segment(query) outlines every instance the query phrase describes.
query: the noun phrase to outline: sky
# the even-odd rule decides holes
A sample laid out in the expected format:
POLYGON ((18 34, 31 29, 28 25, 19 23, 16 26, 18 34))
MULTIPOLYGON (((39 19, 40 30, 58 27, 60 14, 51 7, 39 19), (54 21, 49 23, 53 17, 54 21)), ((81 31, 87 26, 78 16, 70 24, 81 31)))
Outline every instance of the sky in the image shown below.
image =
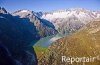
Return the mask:
POLYGON ((58 10, 72 8, 83 8, 91 10, 100 10, 100 0, 0 0, 0 6, 5 8, 7 11, 12 12, 17 11, 15 10, 26 9, 31 10, 37 12, 41 11, 46 12, 53 11, 54 10, 58 10))

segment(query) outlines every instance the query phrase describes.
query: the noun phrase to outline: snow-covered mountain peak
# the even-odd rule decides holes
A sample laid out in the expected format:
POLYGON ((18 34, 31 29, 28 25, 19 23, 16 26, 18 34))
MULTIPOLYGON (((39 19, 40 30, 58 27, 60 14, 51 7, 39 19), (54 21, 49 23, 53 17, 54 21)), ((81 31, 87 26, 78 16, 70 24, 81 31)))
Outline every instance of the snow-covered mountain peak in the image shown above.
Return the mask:
POLYGON ((83 8, 70 8, 66 10, 75 11, 90 11, 90 10, 83 8))
POLYGON ((15 11, 14 13, 11 14, 32 14, 34 12, 29 10, 24 9, 22 10, 15 11))
POLYGON ((24 12, 31 12, 28 10, 23 10, 19 11, 23 13, 24 12))
POLYGON ((87 17, 88 16, 92 18, 95 16, 91 16, 94 14, 89 10, 88 10, 81 8, 72 8, 70 9, 61 10, 50 12, 51 13, 46 13, 41 17, 48 20, 51 20, 57 18, 66 18, 74 16, 77 17, 87 17))
POLYGON ((5 13, 9 13, 4 9, 6 8, 0 7, 0 13, 7 14, 5 13))
POLYGON ((11 14, 15 16, 20 16, 21 18, 25 17, 29 17, 34 15, 34 12, 29 10, 27 10, 23 9, 25 10, 20 10, 16 11, 13 13, 11 14))
POLYGON ((29 18, 32 22, 36 20, 36 18, 38 18, 49 21, 50 22, 55 26, 56 30, 60 30, 58 31, 61 32, 65 34, 75 31, 79 29, 83 26, 90 22, 91 21, 95 19, 100 18, 100 11, 93 11, 82 8, 68 8, 70 9, 59 10, 48 12, 37 12, 26 10, 20 10, 13 13, 13 15, 17 16, 15 15, 17 15, 21 17, 22 18, 29 18))
POLYGON ((62 33, 67 33, 65 32, 70 33, 69 30, 72 31, 74 31, 80 28, 84 25, 85 25, 91 21, 96 19, 100 18, 100 11, 93 11, 82 8, 69 8, 71 9, 60 10, 49 12, 44 13, 41 18, 45 19, 53 23, 56 29, 62 31, 64 32, 62 33))

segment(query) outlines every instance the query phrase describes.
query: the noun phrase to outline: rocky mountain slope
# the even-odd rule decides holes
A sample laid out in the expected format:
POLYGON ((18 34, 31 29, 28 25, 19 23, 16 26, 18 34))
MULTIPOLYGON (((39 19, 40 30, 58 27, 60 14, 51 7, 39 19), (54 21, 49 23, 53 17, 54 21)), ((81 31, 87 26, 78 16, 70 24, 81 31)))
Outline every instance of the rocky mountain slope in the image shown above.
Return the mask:
POLYGON ((93 20, 94 19, 100 18, 100 12, 98 11, 91 11, 86 9, 80 8, 70 8, 72 9, 60 10, 51 12, 47 12, 42 15, 41 18, 45 19, 53 23, 55 27, 58 31, 59 32, 63 34, 67 34, 66 35, 70 33, 75 32, 77 30, 78 30, 86 24, 93 20))
MULTIPOLYGON (((65 37, 61 39, 58 40, 50 46, 49 47, 49 53, 48 51, 43 54, 40 58, 39 61, 39 65, 46 65, 44 64, 49 65, 71 65, 69 64, 73 65, 99 65, 100 63, 100 20, 96 20, 94 21, 93 21, 89 23, 77 32, 67 37, 65 37), (80 57, 78 58, 82 57, 86 57, 91 58, 95 57, 94 62, 82 62, 76 63, 78 62, 74 62, 71 64, 70 60, 69 62, 62 62, 62 56, 70 57, 70 58, 74 57, 75 58, 80 57)), ((68 58, 67 59, 68 61, 68 58)))
POLYGON ((11 14, 14 16, 17 16, 21 18, 25 18, 29 19, 29 22, 33 23, 36 28, 36 30, 37 30, 39 35, 41 36, 39 37, 44 37, 57 34, 57 31, 52 23, 44 19, 40 19, 40 18, 36 16, 36 13, 39 17, 40 15, 40 13, 32 12, 34 11, 24 10, 19 10, 11 14))
POLYGON ((17 16, 19 16, 21 18, 28 18, 33 24, 34 22, 34 24, 39 32, 40 35, 41 35, 41 37, 50 35, 58 33, 57 32, 57 31, 62 34, 68 35, 69 34, 74 32, 78 30, 91 21, 95 19, 96 19, 100 18, 100 12, 98 11, 93 11, 81 8, 69 8, 71 9, 60 10, 49 12, 37 12, 26 10, 19 10, 13 13, 12 14, 12 15, 17 16), (44 31, 42 32, 39 31, 44 31))

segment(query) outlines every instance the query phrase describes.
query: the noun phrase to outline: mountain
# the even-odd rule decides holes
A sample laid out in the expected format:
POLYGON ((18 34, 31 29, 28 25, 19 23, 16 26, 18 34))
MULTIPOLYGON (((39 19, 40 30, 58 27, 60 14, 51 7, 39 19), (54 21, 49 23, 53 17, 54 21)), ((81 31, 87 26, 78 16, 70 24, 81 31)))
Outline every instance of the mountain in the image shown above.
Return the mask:
POLYGON ((3 13, 4 14, 8 12, 4 9, 6 8, 0 7, 0 13, 3 13))
POLYGON ((91 21, 95 19, 100 18, 100 12, 98 11, 91 11, 86 9, 80 8, 71 8, 69 9, 61 10, 49 12, 45 12, 41 17, 43 19, 45 19, 53 23, 55 27, 58 31, 59 33, 66 34, 66 35, 74 32, 78 30, 91 21))
POLYGON ((59 10, 48 12, 37 12, 26 10, 19 10, 11 14, 14 16, 19 16, 21 18, 28 18, 33 24, 34 22, 34 24, 39 32, 39 33, 41 37, 45 37, 49 35, 49 36, 52 35, 56 34, 57 32, 57 31, 62 34, 67 35, 71 34, 71 33, 75 32, 91 21, 95 19, 96 19, 100 18, 100 11, 93 11, 81 8, 69 8, 71 9, 59 10), (42 31, 42 32, 39 31, 43 30, 42 31), (47 30, 44 30, 45 29, 47 30))
POLYGON ((26 18, 21 18, 14 16, 13 16, 9 13, 3 8, 0 8, 0 65, 12 65, 13 62, 15 63, 13 65, 15 65, 17 62, 17 65, 37 65, 37 58, 35 53, 34 48, 31 47, 34 46, 30 44, 35 44, 40 38, 40 36, 37 31, 36 28, 33 23, 29 22, 30 21, 26 18), (35 43, 32 43, 33 42, 35 43))
POLYGON ((34 15, 40 18, 42 17, 44 13, 42 12, 37 12, 33 13, 36 14, 34 15))
POLYGON ((50 46, 49 45, 49 50, 45 53, 43 53, 41 57, 39 59, 39 63, 40 65, 44 64, 48 65, 52 64, 50 65, 70 65, 68 64, 77 65, 99 65, 100 63, 100 19, 96 19, 98 20, 92 21, 85 26, 77 32, 71 35, 58 40, 55 42, 50 46), (89 61, 85 62, 79 62, 79 64, 77 60, 77 62, 72 62, 68 61, 68 62, 62 61, 62 56, 65 56, 66 57, 66 61, 68 60, 68 57, 73 58, 73 57, 75 58, 79 57, 78 58, 88 57, 86 58, 92 58, 92 60, 94 56, 95 57, 94 62, 89 61), (46 62, 43 62, 44 61, 46 62))
POLYGON ((43 14, 41 12, 37 12, 37 13, 32 11, 26 10, 19 10, 11 14, 14 16, 17 16, 21 18, 26 18, 30 20, 29 22, 33 23, 36 28, 36 30, 37 30, 39 35, 41 36, 39 37, 44 37, 57 34, 57 31, 52 23, 44 19, 40 19, 40 18, 36 16, 41 16, 43 14))
MULTIPOLYGON (((100 33, 100 20, 92 21, 100 18, 100 12, 98 11, 92 11, 81 8, 73 8, 64 10, 60 10, 51 12, 36 12, 28 10, 20 10, 13 12, 15 13, 10 13, 5 10, 5 8, 0 7, 0 52, 1 50, 0 57, 0 65, 2 60, 3 62, 4 61, 2 65, 5 64, 5 62, 9 60, 7 63, 13 62, 10 65, 14 62, 14 64, 21 65, 37 65, 38 61, 37 63, 37 59, 39 62, 39 65, 63 65, 69 65, 69 64, 64 62, 63 64, 61 61, 61 56, 76 57, 84 57, 82 56, 90 57, 94 57, 100 54, 100 39, 99 41, 100 33), (37 45, 38 45, 42 46, 45 41, 45 45, 43 45, 47 48, 36 47, 36 50, 38 50, 39 56, 37 55, 32 47, 37 41, 39 41, 37 45), (67 35, 69 36, 62 38, 60 37, 64 37, 61 34, 67 35), (44 37, 46 37, 48 38, 43 39, 44 37), (50 47, 47 49, 48 45, 50 47), (62 33, 60 34, 56 34, 58 33, 62 33), (41 38, 42 38, 42 40, 40 40, 41 38), (43 52, 40 51, 43 50, 43 52), (73 34, 71 34, 72 32, 73 34), (70 34, 72 35, 68 35, 70 34), (47 36, 51 36, 49 37, 47 36), (38 56, 38 59, 37 58, 37 57, 38 56), (73 33, 74 32, 76 33, 73 33), (60 40, 57 40, 58 39, 60 40), (55 43, 52 43, 53 42, 55 43), (3 60, 2 59, 3 57, 3 60)), ((92 63, 87 63, 85 64, 92 65, 99 65, 100 63, 100 61, 99 60, 92 63)), ((76 63, 73 63, 73 65, 76 65, 76 63)), ((82 63, 81 63, 77 65, 82 65, 82 63)))

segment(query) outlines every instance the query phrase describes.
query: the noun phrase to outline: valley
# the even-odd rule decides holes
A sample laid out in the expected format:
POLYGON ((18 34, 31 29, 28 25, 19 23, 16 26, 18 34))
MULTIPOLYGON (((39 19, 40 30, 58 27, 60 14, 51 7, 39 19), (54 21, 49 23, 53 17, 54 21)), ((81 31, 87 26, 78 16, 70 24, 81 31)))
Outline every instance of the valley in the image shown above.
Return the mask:
POLYGON ((99 65, 100 63, 100 57, 93 62, 78 62, 80 63, 73 62, 73 64, 70 63, 72 62, 66 62, 68 63, 60 61, 62 60, 61 58, 62 56, 71 57, 95 57, 100 56, 100 32, 99 28, 100 24, 100 20, 95 20, 97 21, 93 21, 88 24, 78 31, 79 32, 74 33, 71 35, 58 40, 49 46, 48 50, 50 51, 45 53, 42 55, 43 56, 39 58, 39 63, 40 63, 39 65, 45 64, 47 65, 51 64, 52 65, 70 65, 68 64, 75 65, 85 65, 83 64, 88 65, 99 65), (90 32, 93 31, 97 29, 98 27, 98 30, 93 33, 90 32), (44 61, 46 62, 43 62, 44 61))
MULTIPOLYGON (((0 7, 0 33, 1 37, 0 38, 3 43, 3 45, 9 49, 10 53, 11 55, 12 53, 12 58, 16 60, 21 64, 21 63, 23 64, 38 65, 70 65, 67 63, 62 63, 61 60, 61 56, 65 55, 71 57, 75 56, 76 57, 82 57, 84 56, 89 57, 87 56, 91 57, 95 56, 100 55, 100 37, 99 39, 100 35, 100 12, 98 11, 93 11, 82 8, 72 8, 63 10, 59 10, 48 12, 36 12, 28 10, 20 10, 10 13, 4 8, 0 7), (23 58, 25 57, 26 59, 23 58), (23 61, 28 61, 26 62, 23 61)), ((97 61, 93 63, 86 63, 86 65, 96 65, 100 64, 100 60, 97 61)), ((82 63, 73 63, 73 65, 82 65, 82 63)))

